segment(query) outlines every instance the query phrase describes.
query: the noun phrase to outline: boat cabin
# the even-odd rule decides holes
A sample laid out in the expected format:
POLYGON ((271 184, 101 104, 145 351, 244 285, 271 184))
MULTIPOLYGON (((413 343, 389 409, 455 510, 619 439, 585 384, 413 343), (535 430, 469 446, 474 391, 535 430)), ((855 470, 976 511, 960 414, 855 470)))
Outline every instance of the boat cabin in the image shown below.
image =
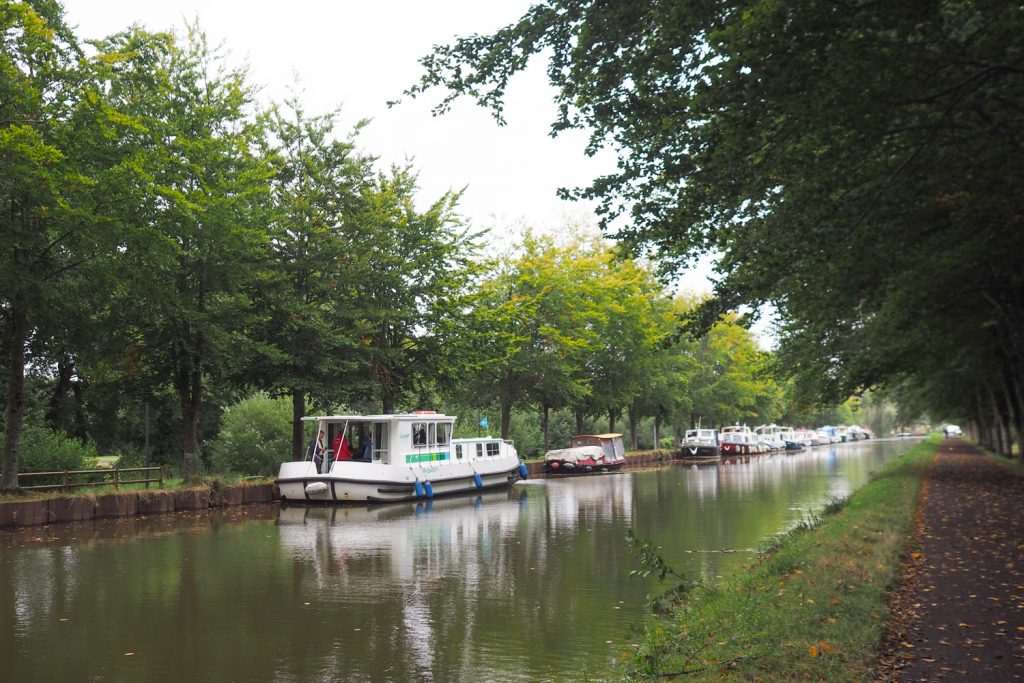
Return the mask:
POLYGON ((427 465, 495 458, 506 454, 502 439, 494 437, 483 437, 467 439, 452 439, 455 417, 428 411, 419 411, 414 413, 364 416, 354 415, 311 416, 302 419, 317 423, 318 430, 306 453, 306 459, 315 461, 319 472, 328 472, 331 462, 347 460, 388 465, 427 465))
POLYGON ((609 462, 624 461, 624 456, 625 452, 623 438, 622 434, 614 433, 608 433, 596 435, 578 435, 573 437, 571 441, 571 447, 593 446, 597 446, 601 448, 605 457, 609 462))
POLYGON ((717 446, 719 442, 717 429, 692 429, 685 432, 684 445, 700 445, 717 446))
POLYGON ((307 459, 328 462, 342 460, 372 462, 386 465, 424 463, 450 460, 452 436, 455 417, 434 413, 423 412, 398 415, 379 415, 359 416, 353 415, 311 416, 302 419, 317 423, 317 434, 307 452, 307 459))

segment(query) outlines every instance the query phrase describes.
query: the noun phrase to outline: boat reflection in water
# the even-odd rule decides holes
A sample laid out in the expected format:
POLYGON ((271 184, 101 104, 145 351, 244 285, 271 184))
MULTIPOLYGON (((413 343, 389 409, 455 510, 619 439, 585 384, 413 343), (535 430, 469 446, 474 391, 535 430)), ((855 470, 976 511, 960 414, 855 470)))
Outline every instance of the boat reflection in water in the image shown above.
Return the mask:
POLYGON ((411 579, 417 573, 417 558, 425 553, 431 562, 461 566, 465 561, 462 555, 471 551, 474 545, 486 541, 491 537, 514 534, 519 522, 520 509, 526 502, 526 492, 521 489, 512 489, 469 496, 454 496, 441 499, 373 506, 309 507, 302 505, 281 505, 277 521, 281 543, 297 558, 313 562, 319 575, 330 566, 344 570, 352 561, 384 557, 391 568, 390 578, 411 579))
POLYGON ((467 670, 496 664, 479 649, 508 631, 506 625, 494 624, 494 615, 510 611, 509 603, 518 602, 514 557, 521 507, 527 504, 527 491, 512 489, 475 495, 368 507, 327 507, 281 506, 277 522, 280 545, 294 559, 293 580, 297 591, 306 597, 312 620, 331 625, 328 631, 336 635, 324 646, 338 651, 334 662, 349 674, 370 675, 390 680, 463 679, 467 670), (463 659, 472 656, 473 666, 463 659))

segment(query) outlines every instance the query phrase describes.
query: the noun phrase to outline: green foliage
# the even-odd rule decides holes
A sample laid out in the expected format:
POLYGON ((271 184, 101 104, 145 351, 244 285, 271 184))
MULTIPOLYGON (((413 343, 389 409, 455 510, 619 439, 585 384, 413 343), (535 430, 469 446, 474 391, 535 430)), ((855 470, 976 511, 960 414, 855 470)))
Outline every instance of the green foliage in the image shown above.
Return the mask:
POLYGON ((663 593, 655 597, 647 596, 653 613, 663 617, 668 616, 676 605, 683 600, 688 593, 701 584, 682 575, 667 563, 650 541, 636 536, 632 529, 627 529, 626 542, 631 552, 640 564, 639 568, 630 570, 630 575, 646 578, 652 575, 656 576, 660 585, 668 581, 674 582, 663 593))
POLYGON ((1012 2, 864 3, 693 3, 680 0, 609 3, 592 0, 552 0, 532 6, 519 20, 489 35, 471 35, 437 47, 423 59, 424 73, 411 95, 439 86, 448 89, 436 110, 445 111, 456 97, 467 95, 500 116, 510 78, 527 67, 533 54, 545 56, 559 111, 552 129, 581 128, 591 131, 590 151, 613 146, 621 161, 616 171, 566 195, 598 201, 604 225, 634 250, 656 256, 664 272, 676 272, 701 254, 718 253, 716 295, 693 313, 692 322, 702 333, 737 306, 773 303, 782 317, 779 367, 796 380, 797 403, 835 403, 873 386, 898 387, 936 414, 971 416, 991 432, 1024 434, 1024 213, 1020 184, 1024 162, 1017 145, 1024 129, 1024 84, 1017 59, 1024 46, 1024 7, 1012 2))
MULTIPOLYGON (((89 469, 95 466, 97 454, 93 446, 38 424, 26 423, 21 433, 21 451, 20 472, 36 472, 89 469)), ((29 484, 40 483, 32 480, 29 484)))
POLYGON ((252 91, 243 71, 229 69, 194 27, 185 38, 133 28, 97 43, 96 77, 103 85, 105 105, 120 112, 122 125, 117 143, 121 156, 122 193, 121 220, 131 227, 118 257, 123 283, 113 304, 124 359, 141 359, 142 367, 133 369, 174 387, 181 413, 182 443, 182 476, 187 480, 198 474, 198 423, 208 381, 235 375, 258 350, 247 333, 249 300, 242 288, 259 262, 264 235, 260 228, 270 167, 254 153, 263 132, 251 116, 252 91))
POLYGON ((281 398, 273 399, 260 392, 224 409, 221 430, 209 446, 214 472, 270 476, 276 475, 282 462, 290 457, 292 406, 290 400, 281 398))

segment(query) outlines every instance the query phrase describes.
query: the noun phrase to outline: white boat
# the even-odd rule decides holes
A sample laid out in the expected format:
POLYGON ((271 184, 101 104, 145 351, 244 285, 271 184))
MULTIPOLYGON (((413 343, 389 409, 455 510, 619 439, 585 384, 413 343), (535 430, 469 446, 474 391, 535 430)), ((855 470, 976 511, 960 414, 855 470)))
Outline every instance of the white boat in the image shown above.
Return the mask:
POLYGON ((768 449, 773 451, 786 450, 786 443, 782 435, 786 429, 775 424, 757 426, 754 431, 759 441, 768 449))
POLYGON ((317 423, 317 434, 307 451, 305 460, 282 463, 277 482, 283 502, 393 502, 490 489, 509 485, 528 475, 512 442, 491 436, 463 439, 451 439, 455 418, 430 411, 419 411, 414 413, 360 416, 321 416, 302 418, 317 423))
POLYGON ((685 457, 702 458, 707 457, 711 458, 720 456, 718 430, 699 428, 687 430, 683 441, 680 456, 685 457))
POLYGON ((745 425, 733 425, 722 429, 720 435, 720 451, 722 455, 748 455, 763 452, 757 442, 756 435, 745 425))
POLYGON ((616 433, 596 435, 578 435, 573 437, 569 448, 548 451, 545 455, 544 470, 549 473, 574 474, 617 470, 625 463, 623 435, 616 433))

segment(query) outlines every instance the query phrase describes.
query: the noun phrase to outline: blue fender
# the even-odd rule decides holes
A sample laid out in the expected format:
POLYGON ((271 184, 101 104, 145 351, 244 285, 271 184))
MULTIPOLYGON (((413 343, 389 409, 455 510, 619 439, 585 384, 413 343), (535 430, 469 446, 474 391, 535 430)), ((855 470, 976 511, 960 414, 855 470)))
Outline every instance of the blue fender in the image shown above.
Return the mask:
POLYGON ((428 481, 426 481, 423 486, 425 493, 426 498, 430 500, 433 496, 432 484, 428 481))
POLYGON ((524 463, 520 463, 519 466, 520 477, 524 480, 528 478, 528 468, 524 463))
POLYGON ((477 489, 483 489, 483 484, 482 479, 478 473, 474 472, 473 478, 475 485, 477 489))
POLYGON ((417 479, 414 484, 414 489, 416 496, 422 498, 425 493, 423 484, 417 479))

